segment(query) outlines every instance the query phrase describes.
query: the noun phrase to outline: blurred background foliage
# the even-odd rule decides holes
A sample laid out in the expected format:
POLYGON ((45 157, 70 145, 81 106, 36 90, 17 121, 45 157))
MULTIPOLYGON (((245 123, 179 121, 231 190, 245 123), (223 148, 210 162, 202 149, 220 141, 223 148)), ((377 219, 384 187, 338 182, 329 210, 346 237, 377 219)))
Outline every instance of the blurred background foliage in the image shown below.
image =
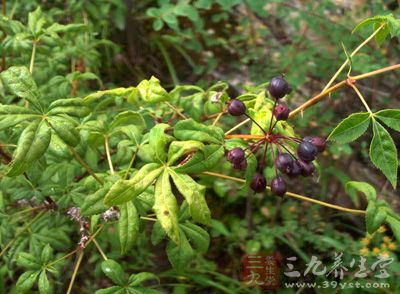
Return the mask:
MULTIPOLYGON (((283 72, 294 89, 288 100, 289 107, 294 108, 321 90, 346 58, 342 45, 350 52, 372 32, 367 29, 352 34, 352 30, 362 19, 375 15, 392 13, 399 16, 399 4, 396 0, 317 1, 297 0, 293 1, 237 0, 101 0, 41 1, 26 0, 22 1, 3 1, 3 16, 25 24, 32 23, 32 27, 19 26, 17 22, 11 27, 5 27, 3 18, 0 52, 2 70, 11 65, 29 65, 33 43, 37 42, 34 78, 43 88, 46 96, 57 98, 86 95, 96 90, 135 85, 154 74, 168 90, 179 84, 194 84, 207 88, 219 80, 228 82, 228 96, 235 97, 283 72), (35 22, 28 19, 28 13, 38 9, 37 17, 43 21, 35 22), (35 35, 35 25, 46 27, 46 34, 39 36, 35 35), (55 23, 71 26, 55 27, 55 23)), ((98 238, 109 257, 121 262, 126 272, 147 271, 157 273, 162 280, 161 287, 172 293, 243 293, 257 291, 240 286, 241 256, 247 252, 278 252, 285 257, 296 255, 304 265, 311 255, 318 255, 332 262, 334 252, 343 251, 349 263, 352 256, 361 254, 373 261, 378 254, 386 254, 398 259, 399 248, 384 226, 373 236, 365 236, 363 218, 292 200, 279 200, 266 196, 257 196, 252 212, 246 211, 246 193, 236 184, 204 177, 200 180, 212 188, 207 191, 207 200, 213 213, 210 250, 207 254, 194 259, 190 270, 182 275, 172 271, 161 246, 149 247, 148 237, 142 236, 135 246, 135 254, 120 260, 113 231, 98 238), (249 217, 254 218, 250 229, 248 221, 249 217)), ((352 144, 330 146, 321 158, 318 178, 296 184, 288 189, 347 207, 364 208, 363 197, 356 194, 348 196, 344 191, 344 184, 351 179, 369 182, 377 189, 379 198, 385 199, 396 211, 400 211, 399 191, 393 191, 387 181, 368 161, 368 143, 371 138, 366 136, 352 144)), ((312 135, 327 136, 338 122, 361 107, 353 91, 343 90, 334 94, 292 121, 297 133, 312 135)), ((399 72, 392 72, 360 82, 359 86, 372 109, 399 108, 399 72)), ((399 40, 394 38, 379 45, 371 41, 353 61, 353 73, 363 73, 398 62, 400 54, 399 40)), ((91 268, 101 258, 94 249, 89 261, 82 266, 76 284, 82 293, 91 293, 98 289, 110 285, 99 267, 91 268)), ((46 232, 48 238, 58 239, 58 249, 73 248, 70 241, 71 229, 65 226, 52 233, 46 232)), ((0 292, 18 278, 7 272, 7 266, 16 267, 11 258, 7 265, 1 264, 0 292)), ((400 290, 400 263, 396 262, 391 265, 390 294, 400 290)), ((181 106, 201 120, 203 97, 181 106)), ((400 140, 399 133, 392 133, 398 148, 400 140)), ((235 125, 233 118, 226 120, 226 126, 235 125)), ((3 103, 11 98, 2 95, 3 103)), ((356 289, 346 293, 361 293, 356 289)), ((282 294, 291 290, 278 290, 282 294)), ((7 236, 7 228, 1 228, 7 236)))

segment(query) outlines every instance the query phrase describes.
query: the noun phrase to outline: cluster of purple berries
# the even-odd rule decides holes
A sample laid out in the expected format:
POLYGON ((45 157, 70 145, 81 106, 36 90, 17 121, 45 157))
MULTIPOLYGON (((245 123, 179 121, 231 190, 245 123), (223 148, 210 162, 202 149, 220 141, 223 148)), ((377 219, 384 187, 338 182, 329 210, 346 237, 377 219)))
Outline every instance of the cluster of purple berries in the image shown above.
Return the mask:
POLYGON ((234 169, 239 170, 243 170, 247 167, 246 150, 249 149, 251 153, 256 154, 260 146, 265 145, 264 150, 264 154, 258 171, 254 174, 250 187, 255 192, 262 192, 266 189, 267 181, 262 171, 265 166, 266 150, 270 145, 274 161, 275 171, 276 175, 271 181, 271 191, 274 195, 283 196, 287 190, 286 180, 278 174, 278 170, 292 179, 301 175, 307 177, 313 174, 315 167, 312 162, 316 157, 319 152, 323 152, 327 146, 324 138, 307 136, 302 139, 272 133, 277 121, 287 120, 289 116, 290 110, 285 103, 278 101, 291 91, 290 86, 281 75, 272 79, 268 87, 269 94, 276 99, 273 109, 273 116, 276 120, 273 125, 271 116, 269 130, 265 131, 259 124, 246 114, 246 107, 244 103, 237 99, 231 99, 228 103, 228 112, 234 116, 246 115, 264 132, 265 136, 258 141, 249 145, 245 150, 239 147, 230 150, 227 154, 227 159, 231 162, 234 169), (288 140, 297 144, 297 156, 292 153, 286 144, 288 140), (275 155, 274 146, 278 153, 275 159, 275 155))

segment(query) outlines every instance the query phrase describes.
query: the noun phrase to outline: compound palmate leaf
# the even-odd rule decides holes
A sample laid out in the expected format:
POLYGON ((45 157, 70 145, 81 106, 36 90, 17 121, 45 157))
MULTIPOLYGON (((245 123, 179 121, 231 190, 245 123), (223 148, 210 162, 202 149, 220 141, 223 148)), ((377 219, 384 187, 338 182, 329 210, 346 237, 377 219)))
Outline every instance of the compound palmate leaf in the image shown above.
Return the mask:
POLYGON ((41 121, 37 120, 30 123, 24 130, 19 138, 16 150, 14 151, 13 158, 10 168, 7 174, 9 176, 15 176, 19 175, 23 173, 29 168, 44 154, 48 147, 50 142, 51 136, 51 131, 46 121, 41 121))
POLYGON ((356 113, 352 114, 341 122, 332 132, 329 136, 327 140, 332 140, 342 144, 348 143, 353 141, 360 137, 367 129, 369 125, 371 118, 369 113, 366 112, 362 113, 356 113))
POLYGON ((371 160, 376 167, 380 169, 390 182, 395 189, 397 185, 397 175, 398 167, 397 150, 392 138, 385 128, 378 122, 375 119, 373 122, 373 138, 371 142, 370 149, 370 156, 371 160))

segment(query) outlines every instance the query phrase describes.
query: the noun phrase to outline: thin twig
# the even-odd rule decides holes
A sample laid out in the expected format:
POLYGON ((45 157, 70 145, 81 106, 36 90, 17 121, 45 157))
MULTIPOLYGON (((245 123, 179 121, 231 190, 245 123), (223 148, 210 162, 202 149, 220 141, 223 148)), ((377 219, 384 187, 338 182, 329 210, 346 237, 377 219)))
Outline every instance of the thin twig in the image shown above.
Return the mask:
POLYGON ((221 118, 224 113, 225 112, 220 112, 214 121, 212 125, 213 126, 215 126, 218 122, 220 118, 221 118))
POLYGON ((69 146, 68 147, 70 151, 78 162, 82 165, 91 176, 98 182, 102 185, 103 185, 103 181, 98 178, 96 174, 94 172, 88 165, 80 156, 76 150, 73 147, 69 146))
POLYGON ((43 211, 39 213, 30 221, 17 233, 16 234, 14 238, 9 242, 7 244, 2 250, 0 253, 0 257, 2 257, 4 254, 12 245, 17 239, 20 236, 27 230, 29 229, 31 225, 45 213, 45 211, 43 211))
POLYGON ((108 259, 104 252, 101 248, 99 244, 98 243, 95 238, 93 238, 93 242, 97 248, 100 254, 104 260, 108 260, 108 259))
POLYGON ((174 106, 168 102, 166 101, 165 103, 175 112, 184 119, 188 119, 188 117, 187 117, 183 114, 174 106))
POLYGON ((67 294, 70 294, 75 280, 76 276, 82 260, 84 253, 84 252, 82 249, 79 253, 74 269, 69 285, 67 292, 67 294))
POLYGON ((372 118, 373 116, 373 114, 370 108, 369 107, 369 106, 365 100, 365 99, 357 87, 352 83, 348 83, 349 86, 353 88, 356 93, 361 101, 364 105, 364 106, 371 116, 372 118))
MULTIPOLYGON (((352 57, 365 45, 379 33, 380 31, 386 24, 383 24, 377 29, 353 51, 350 55, 350 57, 352 57)), ((328 83, 321 92, 321 93, 327 90, 335 80, 339 74, 340 74, 350 61, 348 58, 347 58, 345 62, 342 65, 337 71, 328 83)))
MULTIPOLYGON (((305 196, 290 192, 286 192, 286 194, 284 195, 291 197, 299 199, 305 201, 317 204, 334 209, 351 213, 356 214, 363 214, 367 213, 363 210, 361 210, 351 209, 328 203, 321 201, 305 196)), ((213 172, 203 172, 203 174, 221 178, 226 179, 232 180, 238 182, 243 183, 247 182, 244 179, 228 176, 221 174, 213 172)), ((268 185, 265 189, 269 190, 271 189, 268 185)))
POLYGON ((108 136, 104 136, 104 140, 106 155, 110 171, 111 174, 114 174, 114 170, 111 158, 109 147, 109 143, 108 136))

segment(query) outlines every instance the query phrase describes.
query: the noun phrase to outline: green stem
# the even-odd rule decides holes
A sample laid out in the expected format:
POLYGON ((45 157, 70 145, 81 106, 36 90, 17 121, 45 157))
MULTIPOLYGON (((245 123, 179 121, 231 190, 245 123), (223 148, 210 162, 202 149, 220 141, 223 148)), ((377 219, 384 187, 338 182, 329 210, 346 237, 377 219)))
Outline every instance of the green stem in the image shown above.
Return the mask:
POLYGON ((31 55, 30 64, 29 70, 31 74, 33 73, 34 63, 36 55, 37 40, 33 40, 33 44, 32 51, 31 55))
POLYGON ((16 234, 14 238, 4 247, 0 253, 0 257, 2 257, 4 254, 12 245, 17 239, 20 236, 27 230, 29 229, 32 224, 42 216, 45 212, 43 211, 39 213, 30 221, 17 233, 16 234))
POLYGON ((372 118, 374 116, 373 113, 369 107, 369 106, 365 100, 365 99, 357 87, 352 83, 348 83, 354 90, 363 104, 364 104, 364 106, 369 113, 372 118))
MULTIPOLYGON (((356 54, 357 54, 360 49, 367 44, 370 40, 374 38, 385 25, 386 24, 383 24, 377 29, 363 42, 350 54, 350 57, 352 57, 356 54)), ((349 63, 349 59, 347 58, 346 60, 333 76, 328 83, 321 92, 323 92, 331 86, 332 84, 347 65, 349 63)))
POLYGON ((185 115, 180 112, 179 109, 178 109, 170 103, 166 101, 165 103, 175 112, 182 118, 184 119, 188 119, 185 115))
POLYGON ((180 83, 178 78, 174 67, 169 55, 164 46, 161 42, 157 40, 156 43, 164 59, 166 64, 169 71, 174 84, 177 85, 181 84, 180 83))
POLYGON ((99 179, 92 169, 90 168, 86 162, 82 159, 78 153, 73 147, 69 146, 68 147, 69 149, 72 154, 75 158, 86 170, 94 179, 102 185, 103 185, 103 181, 99 179))
POLYGON ((97 248, 100 254, 104 260, 108 260, 108 259, 103 250, 102 250, 100 246, 96 240, 97 239, 93 239, 93 242, 97 248))
POLYGON ((82 260, 83 258, 84 252, 82 249, 79 253, 75 266, 73 272, 69 285, 67 292, 67 294, 69 294, 71 293, 74 282, 79 268, 82 260))
POLYGON ((128 167, 124 176, 124 180, 126 180, 128 177, 130 170, 132 167, 137 155, 138 150, 139 152, 138 147, 139 149, 138 145, 137 148, 133 155, 128 167))
POLYGON ((105 147, 106 155, 110 171, 111 174, 114 174, 114 170, 111 158, 109 146, 108 136, 104 136, 105 142, 105 147))

